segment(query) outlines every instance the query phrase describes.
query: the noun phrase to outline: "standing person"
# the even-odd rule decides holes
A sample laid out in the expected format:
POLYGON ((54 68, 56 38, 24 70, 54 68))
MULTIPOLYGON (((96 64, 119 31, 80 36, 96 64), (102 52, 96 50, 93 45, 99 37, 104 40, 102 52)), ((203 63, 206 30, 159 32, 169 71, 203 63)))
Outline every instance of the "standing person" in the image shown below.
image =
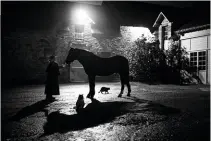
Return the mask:
POLYGON ((52 97, 52 95, 59 95, 60 93, 59 89, 58 76, 60 75, 59 68, 58 64, 55 61, 55 55, 54 57, 53 55, 49 57, 49 63, 46 70, 47 76, 46 85, 45 83, 45 88, 46 100, 51 101, 55 99, 55 98, 52 97))

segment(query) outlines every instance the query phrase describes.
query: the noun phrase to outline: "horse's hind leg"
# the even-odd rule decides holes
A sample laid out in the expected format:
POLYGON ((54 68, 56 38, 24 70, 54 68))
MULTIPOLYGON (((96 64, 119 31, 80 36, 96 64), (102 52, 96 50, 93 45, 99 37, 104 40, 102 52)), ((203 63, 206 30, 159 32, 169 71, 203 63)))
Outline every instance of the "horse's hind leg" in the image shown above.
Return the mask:
POLYGON ((127 96, 130 96, 131 91, 131 87, 129 81, 126 83, 128 89, 128 93, 127 96))
POLYGON ((131 91, 131 87, 129 81, 129 75, 125 76, 125 84, 126 84, 128 89, 128 93, 127 96, 130 96, 131 91))
POLYGON ((89 82, 89 88, 90 90, 88 96, 87 94, 87 98, 93 99, 93 98, 95 94, 95 76, 88 76, 89 82))
POLYGON ((121 97, 124 91, 124 79, 122 75, 120 75, 121 85, 121 90, 119 95, 117 96, 120 97, 121 97))

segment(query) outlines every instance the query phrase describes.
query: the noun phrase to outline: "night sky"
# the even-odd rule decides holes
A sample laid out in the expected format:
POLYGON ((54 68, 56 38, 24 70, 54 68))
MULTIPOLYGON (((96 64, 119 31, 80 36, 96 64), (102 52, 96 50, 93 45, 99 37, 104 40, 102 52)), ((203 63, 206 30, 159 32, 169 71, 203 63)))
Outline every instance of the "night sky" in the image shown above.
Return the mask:
MULTIPOLYGON (((37 2, 29 2, 25 1, 19 2, 15 1, 13 2, 7 1, 9 2, 2 2, 2 30, 7 32, 14 31, 20 28, 27 30, 40 30, 49 29, 53 27, 55 23, 68 17, 69 13, 69 8, 72 2, 62 1, 64 2, 55 2, 51 1, 43 2, 35 1, 37 2)), ((196 16, 209 16, 210 12, 210 1, 203 2, 199 2, 195 1, 191 2, 185 2, 181 1, 173 2, 155 2, 131 2, 127 1, 119 2, 107 1, 102 3, 102 5, 108 3, 110 4, 118 10, 120 15, 124 19, 123 24, 129 24, 135 20, 141 22, 145 26, 152 26, 158 15, 162 11, 166 11, 166 13, 174 13, 179 14, 183 21, 183 15, 190 18, 194 18, 196 16)))

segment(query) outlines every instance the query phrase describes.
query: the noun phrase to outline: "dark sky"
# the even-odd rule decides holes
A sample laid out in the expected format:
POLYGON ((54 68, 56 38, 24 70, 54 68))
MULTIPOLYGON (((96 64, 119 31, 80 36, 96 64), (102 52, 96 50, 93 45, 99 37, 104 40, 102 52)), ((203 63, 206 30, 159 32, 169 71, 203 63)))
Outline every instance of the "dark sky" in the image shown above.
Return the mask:
MULTIPOLYGON (((12 2, 11 1, 5 2, 5 1, 1 3, 2 9, 2 31, 13 31, 19 28, 23 28, 31 30, 38 30, 49 29, 54 26, 55 23, 68 17, 69 13, 69 6, 73 3, 65 1, 61 2, 51 1, 46 2, 40 1, 30 2, 24 1, 20 2, 16 1, 12 2)), ((186 14, 186 17, 189 13, 189 17, 200 16, 207 16, 200 13, 206 13, 210 14, 210 2, 208 1, 204 2, 200 2, 194 1, 193 2, 187 1, 165 2, 167 1, 142 2, 134 1, 136 2, 127 1, 119 2, 107 1, 101 4, 107 3, 112 4, 119 12, 123 19, 128 19, 129 22, 133 19, 140 19, 146 25, 151 25, 156 19, 159 13, 159 12, 167 10, 169 14, 170 13, 176 13, 180 14, 182 20, 182 16, 186 14)))

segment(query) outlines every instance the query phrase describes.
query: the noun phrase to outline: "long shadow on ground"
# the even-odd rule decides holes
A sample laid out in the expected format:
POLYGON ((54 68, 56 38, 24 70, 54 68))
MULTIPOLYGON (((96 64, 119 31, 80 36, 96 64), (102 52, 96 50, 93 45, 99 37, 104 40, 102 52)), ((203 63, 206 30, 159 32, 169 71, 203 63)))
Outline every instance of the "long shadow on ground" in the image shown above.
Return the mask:
POLYGON ((55 101, 56 100, 52 101, 40 100, 42 101, 39 101, 29 106, 27 106, 23 108, 13 116, 10 120, 18 121, 22 119, 23 118, 25 118, 31 115, 41 111, 43 112, 47 112, 45 109, 47 105, 55 101))
POLYGON ((46 124, 44 126, 44 132, 43 136, 51 134, 58 132, 61 133, 65 133, 69 131, 74 131, 96 126, 102 124, 110 122, 116 118, 117 117, 128 113, 139 112, 144 112, 147 110, 152 111, 150 110, 158 111, 162 111, 161 109, 168 109, 163 111, 165 111, 163 114, 166 114, 173 111, 175 112, 177 111, 173 109, 175 108, 171 108, 163 106, 159 106, 159 108, 154 108, 158 105, 154 104, 147 104, 145 108, 141 109, 139 109, 136 107, 138 111, 133 110, 134 106, 135 105, 142 103, 146 103, 146 100, 141 100, 133 102, 117 102, 119 101, 111 102, 100 102, 96 100, 93 101, 93 102, 87 105, 82 113, 78 114, 68 115, 57 112, 52 112, 52 113, 48 115, 46 124))
POLYGON ((130 102, 100 102, 96 100, 93 100, 92 103, 88 104, 80 114, 67 115, 65 114, 59 113, 58 111, 50 113, 47 118, 47 122, 44 126, 44 130, 45 134, 52 134, 56 132, 64 133, 70 131, 80 130, 85 128, 97 126, 97 125, 112 121, 115 117, 119 116, 126 113, 127 111, 123 108, 130 102))

